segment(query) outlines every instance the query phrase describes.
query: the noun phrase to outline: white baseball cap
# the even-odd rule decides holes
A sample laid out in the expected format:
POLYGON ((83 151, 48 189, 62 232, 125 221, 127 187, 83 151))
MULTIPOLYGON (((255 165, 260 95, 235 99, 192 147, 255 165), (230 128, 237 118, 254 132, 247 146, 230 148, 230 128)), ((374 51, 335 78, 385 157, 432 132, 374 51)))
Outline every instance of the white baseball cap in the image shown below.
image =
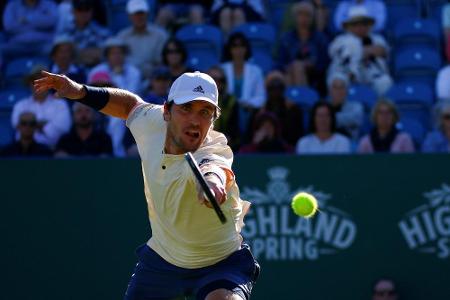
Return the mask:
POLYGON ((189 102, 197 100, 201 100, 206 101, 212 104, 217 108, 220 109, 218 105, 218 91, 217 86, 213 78, 207 74, 197 71, 192 73, 188 72, 183 74, 176 79, 173 83, 170 89, 168 97, 168 102, 172 101, 176 104, 180 105, 189 102))
POLYGON ((127 10, 128 14, 133 14, 139 12, 148 12, 149 10, 149 6, 146 0, 129 0, 127 3, 127 10))

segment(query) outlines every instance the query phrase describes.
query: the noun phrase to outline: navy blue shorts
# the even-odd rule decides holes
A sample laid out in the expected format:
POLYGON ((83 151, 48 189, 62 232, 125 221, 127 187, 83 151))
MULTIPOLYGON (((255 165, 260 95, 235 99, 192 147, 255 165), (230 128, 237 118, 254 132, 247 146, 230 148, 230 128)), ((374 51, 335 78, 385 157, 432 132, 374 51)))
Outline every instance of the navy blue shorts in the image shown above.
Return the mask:
POLYGON ((225 259, 213 265, 201 268, 193 269, 187 269, 178 267, 171 264, 166 261, 147 245, 141 246, 135 251, 139 259, 126 291, 125 300, 166 300, 176 298, 182 296, 195 296, 196 299, 203 300, 211 291, 222 288, 232 291, 240 296, 244 299, 249 299, 252 288, 259 274, 260 267, 250 251, 249 247, 244 243, 241 249, 233 253, 225 259))

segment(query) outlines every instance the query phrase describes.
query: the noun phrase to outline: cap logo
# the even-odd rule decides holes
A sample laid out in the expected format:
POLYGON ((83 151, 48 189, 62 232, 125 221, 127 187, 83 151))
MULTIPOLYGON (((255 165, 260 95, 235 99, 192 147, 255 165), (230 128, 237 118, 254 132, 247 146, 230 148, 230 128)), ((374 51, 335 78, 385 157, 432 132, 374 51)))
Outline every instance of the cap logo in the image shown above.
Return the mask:
POLYGON ((198 92, 204 94, 205 93, 202 87, 203 86, 198 85, 200 86, 197 86, 197 87, 193 89, 193 92, 198 92))

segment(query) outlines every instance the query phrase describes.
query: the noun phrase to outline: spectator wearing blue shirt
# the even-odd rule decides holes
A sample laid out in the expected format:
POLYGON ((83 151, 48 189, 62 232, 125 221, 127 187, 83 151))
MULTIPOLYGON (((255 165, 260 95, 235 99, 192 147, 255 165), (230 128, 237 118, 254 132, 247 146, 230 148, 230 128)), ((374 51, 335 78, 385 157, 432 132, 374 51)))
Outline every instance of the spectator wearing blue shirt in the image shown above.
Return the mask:
POLYGON ((3 20, 4 31, 6 35, 6 42, 0 47, 5 57, 29 55, 47 55, 50 49, 58 17, 57 12, 57 7, 53 1, 45 0, 15 0, 8 3, 4 11, 3 20))
POLYGON ((74 18, 72 22, 63 27, 58 34, 63 34, 70 35, 77 43, 78 51, 78 59, 81 64, 86 66, 91 67, 99 63, 102 57, 102 49, 105 41, 110 35, 109 30, 96 23, 93 19, 93 2, 89 0, 74 0, 72 4, 73 8, 72 12, 74 18))
POLYGON ((323 78, 327 68, 328 60, 327 50, 328 48, 328 40, 324 34, 315 30, 314 23, 314 8, 312 4, 308 2, 302 2, 294 4, 292 11, 295 22, 295 28, 284 35, 281 39, 279 53, 279 66, 286 72, 287 76, 288 85, 309 85, 320 90, 324 94, 326 90, 326 85, 323 78))
POLYGON ((437 130, 431 132, 427 135, 425 140, 422 146, 422 152, 431 153, 450 153, 450 103, 448 102, 440 105, 438 109, 437 126, 437 130))

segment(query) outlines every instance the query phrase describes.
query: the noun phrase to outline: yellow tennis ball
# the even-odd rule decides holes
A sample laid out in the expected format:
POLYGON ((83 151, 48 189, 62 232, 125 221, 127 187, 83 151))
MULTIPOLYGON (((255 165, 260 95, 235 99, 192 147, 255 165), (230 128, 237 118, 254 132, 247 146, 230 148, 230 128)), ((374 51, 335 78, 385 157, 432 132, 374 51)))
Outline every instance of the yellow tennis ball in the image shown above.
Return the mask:
POLYGON ((304 192, 300 192, 293 197, 291 205, 294 212, 296 214, 305 218, 309 218, 313 216, 314 216, 317 211, 318 207, 318 204, 316 198, 312 195, 308 193, 304 192))

